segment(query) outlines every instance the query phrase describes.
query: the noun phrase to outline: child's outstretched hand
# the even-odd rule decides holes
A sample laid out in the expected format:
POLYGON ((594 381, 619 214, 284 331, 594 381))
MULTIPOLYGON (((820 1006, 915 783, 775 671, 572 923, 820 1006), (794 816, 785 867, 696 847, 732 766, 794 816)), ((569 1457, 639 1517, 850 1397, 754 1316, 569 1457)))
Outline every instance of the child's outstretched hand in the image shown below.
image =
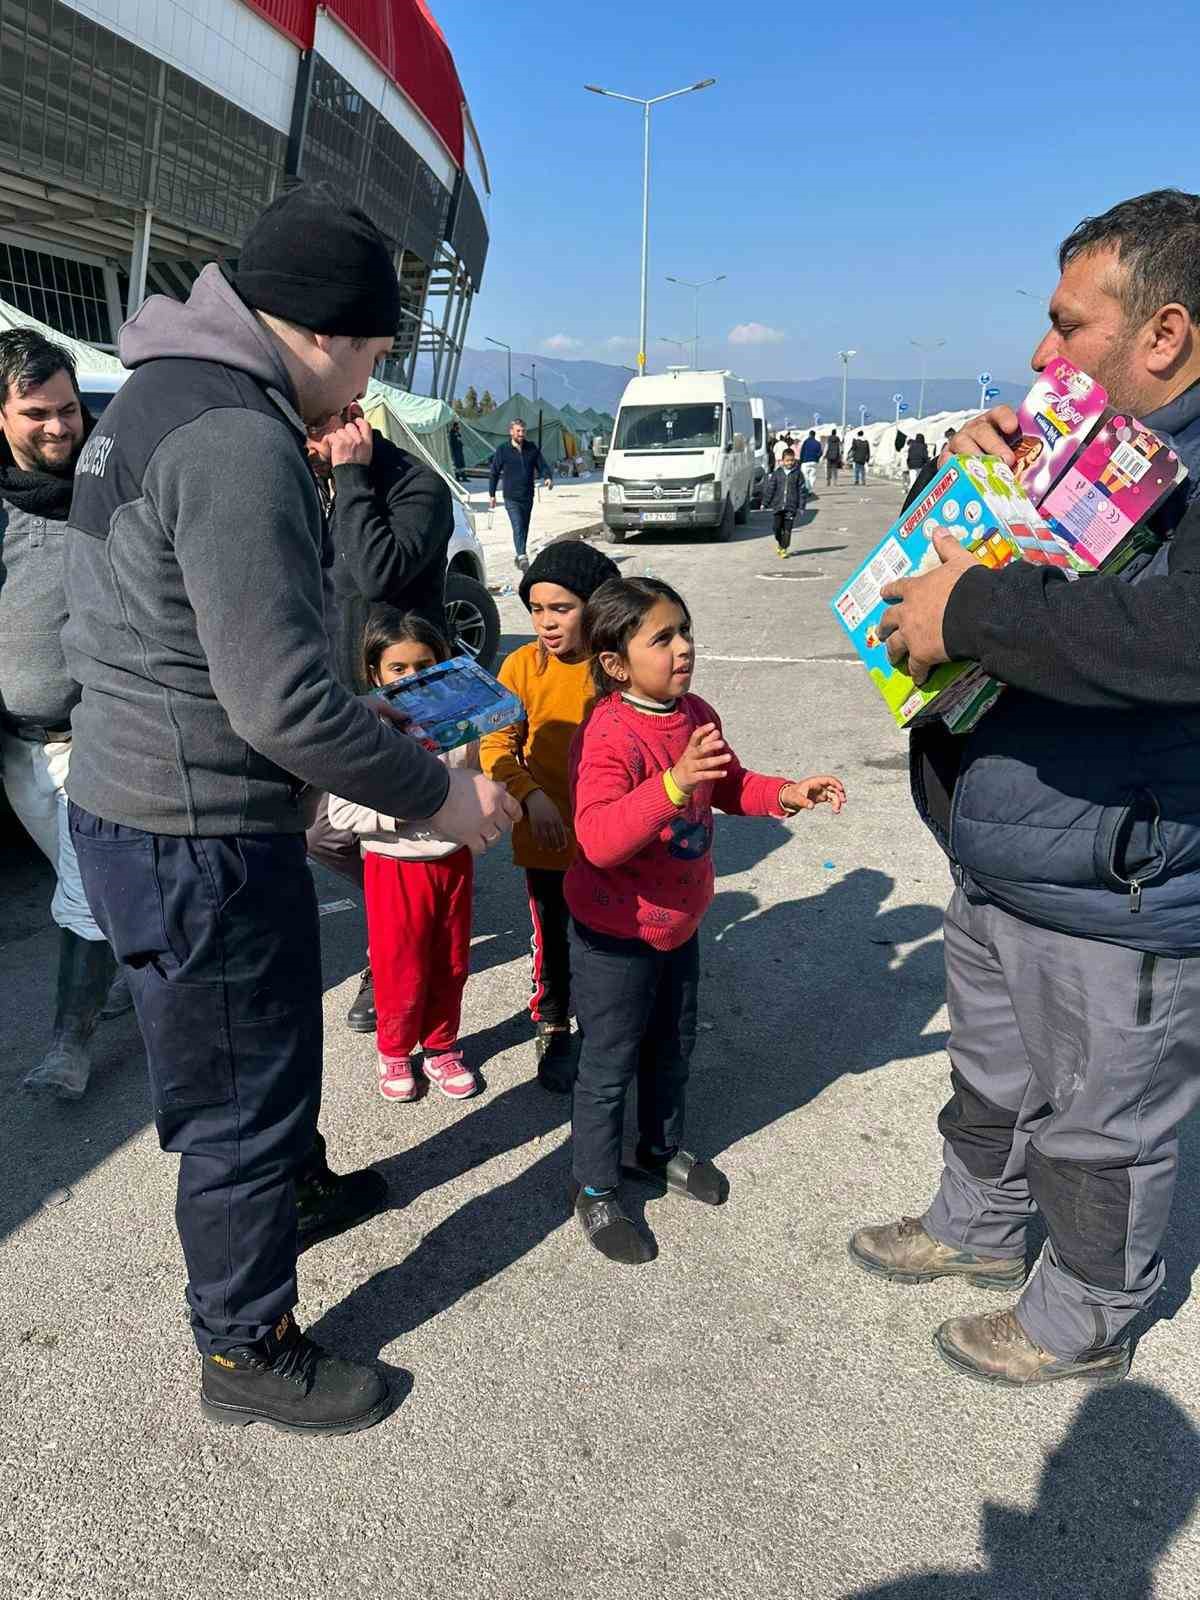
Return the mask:
POLYGON ((731 755, 715 724, 705 724, 693 732, 683 753, 670 770, 677 786, 685 795, 691 795, 703 782, 720 782, 731 759, 731 755))
POLYGON ((845 790, 841 781, 833 775, 817 775, 784 785, 780 792, 779 801, 781 807, 790 811, 800 811, 813 808, 822 803, 829 803, 835 813, 840 812, 846 800, 845 790))

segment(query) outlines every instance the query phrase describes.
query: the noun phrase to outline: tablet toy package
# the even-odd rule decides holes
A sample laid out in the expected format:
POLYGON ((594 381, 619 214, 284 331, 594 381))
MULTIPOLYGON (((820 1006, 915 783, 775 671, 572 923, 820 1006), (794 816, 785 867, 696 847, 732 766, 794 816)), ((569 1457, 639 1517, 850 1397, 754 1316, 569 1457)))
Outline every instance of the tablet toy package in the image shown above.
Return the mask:
POLYGON ((1018 409, 1020 437, 1014 443, 1016 460, 1013 471, 1025 494, 1038 507, 1100 425, 1108 403, 1107 391, 1092 378, 1061 356, 1051 361, 1036 380, 1018 409))
POLYGON ((1004 464, 994 457, 958 457, 948 463, 931 483, 926 493, 901 517, 831 605, 899 727, 906 727, 922 714, 943 715, 951 729, 962 732, 990 706, 1001 689, 976 663, 959 661, 938 665, 920 687, 890 662, 878 627, 888 608, 880 593, 887 583, 932 570, 941 564, 932 540, 936 533, 948 532, 984 565, 996 569, 1022 558, 1017 529, 1028 539, 1051 539, 1045 525, 1004 464))
POLYGON ((456 657, 374 691, 410 719, 406 732, 428 750, 442 754, 525 719, 525 711, 521 701, 469 657, 456 657))

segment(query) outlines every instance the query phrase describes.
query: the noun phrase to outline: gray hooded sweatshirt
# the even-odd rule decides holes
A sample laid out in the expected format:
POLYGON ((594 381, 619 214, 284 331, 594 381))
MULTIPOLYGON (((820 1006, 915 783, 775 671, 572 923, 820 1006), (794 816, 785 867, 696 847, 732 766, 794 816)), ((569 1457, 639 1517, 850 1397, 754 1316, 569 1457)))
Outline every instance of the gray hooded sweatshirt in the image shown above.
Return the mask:
POLYGON ((215 264, 199 276, 186 305, 153 296, 121 332, 120 357, 133 371, 90 437, 77 466, 66 554, 67 623, 62 637, 69 667, 82 692, 74 714, 69 798, 93 815, 150 832, 199 836, 303 831, 302 787, 333 791, 382 812, 420 819, 440 809, 448 788, 447 768, 340 686, 332 675, 326 623, 328 552, 319 498, 305 458, 305 432, 290 379, 269 337, 215 264))

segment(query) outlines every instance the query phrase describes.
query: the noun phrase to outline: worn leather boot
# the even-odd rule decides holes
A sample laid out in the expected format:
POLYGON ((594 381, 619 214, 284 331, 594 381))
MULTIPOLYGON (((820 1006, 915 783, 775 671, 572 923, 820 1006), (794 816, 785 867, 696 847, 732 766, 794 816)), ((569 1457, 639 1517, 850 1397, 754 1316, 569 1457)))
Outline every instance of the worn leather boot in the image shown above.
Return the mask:
POLYGON ((1118 1382, 1129 1372, 1130 1348, 1127 1343, 1113 1345, 1075 1358, 1058 1357, 1034 1343, 1021 1327, 1013 1308, 951 1319, 940 1325, 933 1337, 934 1346, 944 1361, 962 1375, 1015 1388, 1074 1378, 1100 1385, 1118 1382))
POLYGON ((313 1435, 344 1435, 370 1427, 386 1415, 390 1402, 387 1382, 376 1369, 331 1355, 301 1332, 289 1312, 270 1335, 257 1343, 203 1357, 200 1411, 208 1421, 235 1426, 264 1422, 280 1431, 313 1435))
POLYGON ((23 1079, 23 1087, 31 1092, 51 1094, 62 1099, 80 1099, 86 1091, 92 1067, 90 1042, 117 965, 107 941, 88 941, 65 929, 61 930, 55 1018, 51 1046, 42 1061, 23 1079))
POLYGON ((860 1229, 850 1239, 848 1249, 852 1261, 864 1271, 901 1283, 916 1284, 947 1276, 961 1278, 980 1288, 1012 1291, 1022 1286, 1027 1275, 1024 1257, 991 1259, 945 1245, 929 1236, 918 1218, 904 1217, 897 1222, 860 1229))

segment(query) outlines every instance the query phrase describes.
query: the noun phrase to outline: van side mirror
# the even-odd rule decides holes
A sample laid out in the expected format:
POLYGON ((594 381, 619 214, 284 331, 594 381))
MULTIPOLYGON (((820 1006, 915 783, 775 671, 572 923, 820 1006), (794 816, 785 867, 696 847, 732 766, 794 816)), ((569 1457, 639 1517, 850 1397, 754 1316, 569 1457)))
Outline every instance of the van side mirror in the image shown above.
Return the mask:
POLYGON ((734 443, 732 439, 727 439, 724 447, 725 453, 731 453, 734 447, 734 443))

